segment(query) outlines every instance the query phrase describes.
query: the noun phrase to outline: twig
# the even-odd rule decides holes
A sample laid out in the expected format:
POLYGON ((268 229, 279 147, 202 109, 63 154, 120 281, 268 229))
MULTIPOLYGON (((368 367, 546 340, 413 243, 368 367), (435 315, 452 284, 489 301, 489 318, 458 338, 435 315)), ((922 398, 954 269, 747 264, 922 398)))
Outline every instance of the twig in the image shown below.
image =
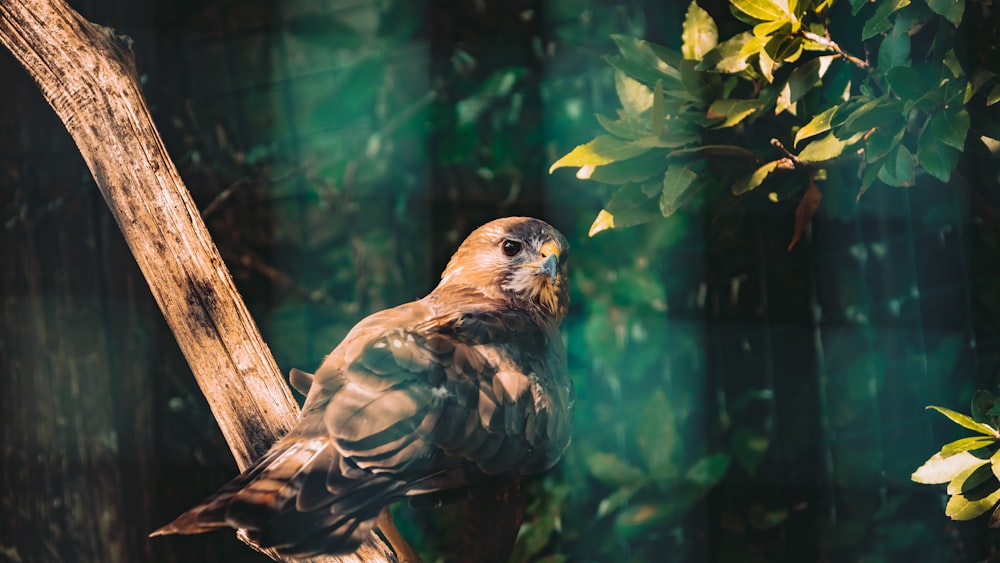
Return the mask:
POLYGON ((836 53, 843 58, 849 61, 863 70, 870 72, 871 68, 868 62, 846 52, 838 44, 828 37, 821 36, 813 32, 804 29, 800 32, 803 38, 810 40, 836 53))

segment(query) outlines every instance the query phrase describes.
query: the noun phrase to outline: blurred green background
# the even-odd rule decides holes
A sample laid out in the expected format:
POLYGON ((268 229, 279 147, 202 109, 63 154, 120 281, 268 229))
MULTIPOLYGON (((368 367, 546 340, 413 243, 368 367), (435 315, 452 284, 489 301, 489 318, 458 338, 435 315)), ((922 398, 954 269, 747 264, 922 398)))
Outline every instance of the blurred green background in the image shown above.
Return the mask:
MULTIPOLYGON (((687 4, 650 0, 497 0, 159 1, 144 3, 92 0, 72 3, 86 18, 132 36, 148 100, 161 133, 281 368, 312 370, 362 316, 427 294, 456 245, 471 229, 499 215, 534 215, 560 228, 572 245, 572 307, 563 327, 578 393, 574 442, 558 468, 528 485, 533 499, 515 553, 515 561, 984 561, 994 557, 999 543, 983 519, 955 524, 944 515, 945 490, 910 483, 911 472, 961 430, 923 408, 930 403, 965 411, 975 389, 994 387, 1000 358, 1000 232, 996 215, 998 168, 991 162, 962 166, 952 183, 873 189, 857 202, 852 193, 826 197, 807 236, 789 252, 796 201, 770 201, 762 189, 719 213, 695 209, 631 228, 586 236, 591 223, 614 189, 578 180, 570 171, 547 172, 553 161, 600 132, 594 113, 609 115, 619 106, 612 69, 601 58, 616 53, 610 34, 626 33, 678 49, 687 4)), ((0 54, 0 241, 3 323, 0 327, 0 409, 4 440, 0 561, 263 561, 228 534, 149 540, 144 536, 236 475, 224 442, 73 144, 21 68, 5 51, 0 54)), ((430 514, 398 507, 403 529, 428 561, 452 560, 449 510, 430 514)), ((728 8, 715 1, 701 4, 715 14, 728 8)))

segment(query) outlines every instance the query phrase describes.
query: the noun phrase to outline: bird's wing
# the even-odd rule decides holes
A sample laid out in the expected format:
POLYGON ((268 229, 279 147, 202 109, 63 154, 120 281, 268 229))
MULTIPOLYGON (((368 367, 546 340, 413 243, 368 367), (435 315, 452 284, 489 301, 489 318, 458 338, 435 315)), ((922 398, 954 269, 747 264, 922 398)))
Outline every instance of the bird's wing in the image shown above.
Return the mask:
POLYGON ((333 353, 339 374, 335 379, 318 371, 317 380, 338 380, 333 392, 323 404, 325 427, 345 462, 370 474, 392 477, 413 483, 411 494, 455 486, 454 477, 469 470, 488 475, 527 473, 543 470, 554 464, 567 444, 569 421, 559 419, 566 406, 552 403, 567 401, 568 390, 546 388, 546 382, 569 386, 565 374, 540 373, 553 365, 563 366, 547 356, 561 351, 546 332, 523 313, 500 308, 437 316, 416 324, 384 322, 382 330, 373 330, 378 323, 363 328, 333 353))

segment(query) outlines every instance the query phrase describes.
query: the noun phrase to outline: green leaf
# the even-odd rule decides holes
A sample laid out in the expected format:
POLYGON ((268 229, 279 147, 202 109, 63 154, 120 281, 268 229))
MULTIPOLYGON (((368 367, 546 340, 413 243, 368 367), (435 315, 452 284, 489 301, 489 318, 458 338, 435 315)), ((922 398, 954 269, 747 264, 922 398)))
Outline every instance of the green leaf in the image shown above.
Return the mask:
POLYGON ((797 146, 800 140, 828 131, 831 127, 830 123, 833 115, 840 106, 833 106, 814 117, 797 131, 794 140, 793 146, 797 146))
POLYGON ((943 143, 960 151, 964 150, 965 141, 970 125, 970 118, 968 112, 963 108, 957 111, 946 109, 934 115, 929 124, 932 133, 938 142, 943 143))
POLYGON ((602 135, 585 144, 577 146, 570 152, 555 162, 550 168, 549 173, 559 168, 566 167, 599 166, 635 157, 648 152, 651 148, 637 145, 609 135, 602 135))
POLYGON ((707 456, 701 458, 686 471, 685 476, 687 480, 704 487, 709 488, 718 483, 723 477, 728 469, 730 461, 729 456, 723 453, 718 453, 707 456))
POLYGON ((654 135, 659 135, 663 132, 664 124, 664 120, 666 113, 663 89, 663 80, 657 80, 653 90, 653 102, 651 114, 651 130, 654 135))
POLYGON ((890 33, 885 37, 879 46, 877 58, 877 68, 881 70, 886 70, 891 68, 908 64, 909 62, 911 50, 911 40, 908 32, 905 28, 905 23, 902 18, 897 18, 890 33))
POLYGON ((645 127, 639 119, 631 116, 627 116, 617 120, 613 120, 603 115, 595 114, 599 124, 609 133, 617 137, 628 140, 634 140, 648 135, 650 131, 645 127))
POLYGON ((730 440, 730 447, 732 454, 736 461, 750 473, 754 473, 765 455, 770 445, 768 437, 752 429, 740 428, 734 431, 730 440))
POLYGON ((943 182, 949 182, 951 174, 957 164, 960 152, 954 148, 938 142, 929 126, 925 126, 918 139, 917 158, 922 168, 934 177, 943 182))
POLYGON ((661 214, 665 217, 669 217, 676 211, 678 201, 691 185, 697 177, 697 174, 686 165, 677 163, 671 163, 663 177, 663 187, 659 203, 661 214))
POLYGON ((998 401, 997 397, 990 392, 985 390, 977 390, 974 394, 971 403, 971 416, 976 422, 983 423, 989 422, 991 415, 989 414, 997 405, 998 401))
POLYGON ((872 163, 885 157, 900 144, 905 133, 906 125, 902 118, 900 117, 877 127, 874 131, 868 138, 865 144, 865 158, 868 163, 872 163))
POLYGON ((659 212, 657 198, 658 193, 645 190, 645 184, 626 184, 613 194, 605 209, 601 210, 591 226, 588 236, 593 236, 601 231, 617 228, 624 228, 648 222, 653 219, 661 216, 659 212))
POLYGON ((798 101, 807 93, 814 88, 822 83, 821 79, 830 65, 834 58, 833 56, 821 56, 809 60, 799 65, 794 69, 789 77, 788 84, 790 92, 790 100, 793 104, 798 101))
POLYGON ((756 20, 765 21, 773 21, 781 19, 789 19, 787 6, 787 2, 780 3, 772 0, 731 0, 730 4, 732 8, 756 20))
POLYGON ((926 409, 934 410, 942 414, 957 424, 967 429, 989 436, 996 438, 1000 438, 1000 434, 993 428, 986 424, 976 422, 970 417, 947 408, 930 405, 926 409))
POLYGON ((664 392, 660 389, 656 389, 649 398, 642 409, 637 439, 641 454, 650 473, 654 478, 663 479, 673 477, 678 473, 674 461, 675 451, 678 445, 678 438, 676 424, 673 418, 673 410, 664 392))
POLYGON ((763 164, 759 167, 749 176, 735 183, 732 189, 734 195, 741 195, 750 191, 758 187, 780 164, 787 164, 787 159, 780 159, 763 164))
POLYGON ((1000 488, 984 498, 977 500, 970 500, 962 495, 954 495, 950 498, 946 508, 946 514, 955 520, 970 520, 983 514, 992 508, 1000 499, 1000 488))
POLYGON ((878 0, 876 11, 865 23, 862 30, 862 40, 866 40, 880 33, 890 30, 893 24, 888 19, 891 14, 910 4, 910 0, 878 0))
POLYGON ((831 133, 817 140, 811 142, 805 146, 798 156, 799 159, 806 162, 820 162, 830 160, 836 158, 842 154, 845 148, 849 145, 848 141, 839 139, 831 133))
POLYGON ((840 133, 842 137, 861 132, 865 132, 883 124, 887 121, 902 117, 903 103, 897 100, 877 99, 865 104, 852 113, 844 122, 843 129, 840 133))
POLYGON ((667 166, 667 153, 663 150, 650 150, 649 152, 634 158, 593 168, 588 175, 577 174, 578 178, 609 184, 620 185, 628 183, 638 183, 656 177, 661 177, 667 166))
POLYGON ((928 460, 911 475, 911 480, 918 483, 927 484, 940 484, 950 482, 957 476, 970 468, 977 467, 982 464, 983 460, 966 451, 951 456, 945 457, 938 452, 928 460))
POLYGON ((990 463, 983 463, 982 465, 970 467, 958 475, 949 482, 947 489, 948 495, 966 494, 970 493, 975 489, 990 479, 996 480, 991 467, 990 463))
POLYGON ((637 115, 641 114, 652 107, 653 101, 653 91, 646 85, 632 78, 620 71, 615 71, 615 87, 621 104, 626 113, 630 115, 637 115))
POLYGON ((942 457, 949 457, 965 451, 969 451, 997 444, 997 439, 992 437, 982 436, 976 436, 959 439, 944 445, 939 452, 942 457))
POLYGON ((697 65, 696 70, 714 70, 725 73, 738 73, 748 68, 748 59, 762 48, 763 42, 756 38, 750 32, 743 32, 719 44, 712 50, 705 54, 702 61, 697 65))
POLYGON ((901 144, 896 147, 891 155, 886 158, 885 163, 878 174, 878 179, 891 186, 897 187, 912 186, 915 180, 915 161, 914 157, 904 145, 901 144))
POLYGON ((717 128, 731 127, 742 121, 763 107, 763 101, 754 99, 750 100, 728 99, 720 99, 712 103, 707 111, 708 118, 724 118, 723 122, 715 127, 717 128))
POLYGON ((619 489, 601 501, 598 506, 597 513, 597 517, 601 518, 618 510, 627 504, 639 489, 639 487, 624 487, 619 489))
POLYGON ((587 465, 592 475, 601 482, 616 487, 635 485, 645 478, 644 473, 639 469, 627 463, 614 454, 601 452, 597 452, 587 457, 587 465))
POLYGON ((687 11, 683 26, 681 51, 685 59, 698 60, 715 47, 718 41, 718 31, 715 22, 708 12, 698 6, 696 2, 692 1, 687 11))
POLYGON ((923 78, 920 73, 908 67, 902 66, 897 66, 888 70, 886 74, 886 79, 893 92, 899 97, 905 100, 916 100, 928 93, 929 87, 923 78))
POLYGON ((965 7, 965 0, 927 0, 927 5, 936 13, 940 15, 957 27, 961 22, 965 7))

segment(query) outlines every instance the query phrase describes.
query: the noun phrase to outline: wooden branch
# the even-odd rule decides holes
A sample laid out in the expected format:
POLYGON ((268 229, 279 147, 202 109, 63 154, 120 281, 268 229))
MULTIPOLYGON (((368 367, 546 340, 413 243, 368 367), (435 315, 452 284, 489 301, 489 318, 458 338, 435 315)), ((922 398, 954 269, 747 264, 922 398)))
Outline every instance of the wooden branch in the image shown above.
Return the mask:
MULTIPOLYGON (((228 271, 163 144, 142 96, 133 57, 125 39, 109 29, 91 24, 61 0, 0 0, 0 39, 35 80, 77 144, 152 291, 219 424, 240 468, 244 469, 294 424, 298 409, 268 349, 236 289, 228 271)), ((390 550, 374 535, 355 556, 317 558, 312 561, 396 561, 390 550)))

